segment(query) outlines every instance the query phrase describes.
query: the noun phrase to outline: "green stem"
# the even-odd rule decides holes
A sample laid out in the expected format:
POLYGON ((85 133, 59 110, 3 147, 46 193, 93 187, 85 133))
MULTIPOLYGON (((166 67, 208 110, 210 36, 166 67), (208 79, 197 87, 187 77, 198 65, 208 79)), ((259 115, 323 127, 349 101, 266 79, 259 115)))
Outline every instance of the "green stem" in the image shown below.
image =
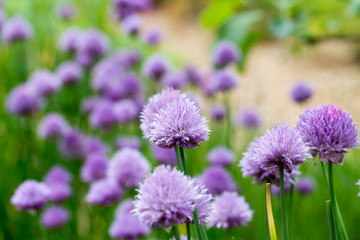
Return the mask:
POLYGON ((191 234, 190 225, 187 221, 186 224, 187 236, 187 240, 191 240, 191 234))
POLYGON ((282 226, 283 238, 284 240, 288 240, 288 231, 287 227, 286 210, 285 196, 284 181, 284 170, 281 166, 280 171, 280 182, 281 194, 280 198, 281 206, 282 226))
POLYGON ((42 237, 43 240, 47 240, 48 238, 47 239, 47 234, 45 229, 41 222, 41 217, 39 214, 39 224, 42 237))
POLYGON ((336 238, 335 239, 335 234, 333 222, 333 217, 331 207, 331 202, 330 200, 326 200, 326 205, 328 221, 330 234, 330 240, 335 240, 336 238))
POLYGON ((290 240, 291 240, 292 220, 293 207, 294 195, 294 184, 291 184, 290 194, 289 201, 289 206, 288 221, 289 237, 288 235, 289 239, 290 240))
POLYGON ((171 230, 173 237, 177 240, 181 240, 180 236, 177 226, 178 225, 174 225, 171 230))

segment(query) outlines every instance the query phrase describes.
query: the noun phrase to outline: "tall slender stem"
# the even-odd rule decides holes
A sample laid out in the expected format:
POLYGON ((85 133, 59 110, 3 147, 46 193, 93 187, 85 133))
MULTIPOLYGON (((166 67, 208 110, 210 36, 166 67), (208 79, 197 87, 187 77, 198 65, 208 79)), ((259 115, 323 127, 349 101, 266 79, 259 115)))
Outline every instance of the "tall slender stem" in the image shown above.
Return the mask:
POLYGON ((292 224, 293 207, 294 195, 294 184, 291 184, 290 194, 289 201, 289 206, 288 221, 289 239, 290 240, 291 240, 292 224))
POLYGON ((330 236, 330 240, 336 240, 335 235, 334 227, 333 222, 333 217, 331 207, 331 202, 330 200, 326 200, 326 204, 327 214, 329 226, 330 236))
POLYGON ((286 210, 285 196, 284 181, 284 170, 281 166, 280 171, 280 184, 281 194, 280 198, 281 206, 282 226, 283 239, 286 240, 288 240, 288 231, 287 227, 286 210))
POLYGON ((41 218, 39 214, 39 224, 42 237, 43 240, 47 240, 48 238, 47 239, 47 234, 45 229, 41 222, 41 218))
POLYGON ((177 226, 178 225, 174 225, 171 230, 173 237, 177 240, 181 240, 180 236, 177 226))
POLYGON ((270 183, 267 183, 266 186, 266 198, 267 214, 269 230, 271 240, 277 240, 277 238, 275 226, 271 204, 270 187, 270 183))
POLYGON ((190 225, 187 221, 186 225, 187 235, 187 240, 191 240, 191 234, 190 225))

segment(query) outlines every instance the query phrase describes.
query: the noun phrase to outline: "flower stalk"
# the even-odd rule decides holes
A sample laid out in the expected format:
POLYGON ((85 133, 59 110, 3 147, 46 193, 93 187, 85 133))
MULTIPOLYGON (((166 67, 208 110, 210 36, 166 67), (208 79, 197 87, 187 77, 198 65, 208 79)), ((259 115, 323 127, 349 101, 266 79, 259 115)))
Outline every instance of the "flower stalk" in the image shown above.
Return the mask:
POLYGON ((280 170, 280 186, 281 192, 280 197, 281 207, 282 225, 283 240, 288 240, 288 231, 287 227, 286 210, 285 196, 284 181, 284 168, 281 167, 280 170))
POLYGON ((275 226, 271 204, 270 187, 270 183, 267 183, 266 186, 266 199, 267 215, 269 230, 271 240, 277 240, 277 238, 275 226))

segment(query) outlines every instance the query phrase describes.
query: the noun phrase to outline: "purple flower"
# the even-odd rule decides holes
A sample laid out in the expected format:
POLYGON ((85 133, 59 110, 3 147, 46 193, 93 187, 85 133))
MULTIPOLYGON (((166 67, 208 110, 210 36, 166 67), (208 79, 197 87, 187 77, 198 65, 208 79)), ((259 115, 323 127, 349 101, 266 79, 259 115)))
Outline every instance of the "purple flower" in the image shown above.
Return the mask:
POLYGON ((117 239, 126 239, 130 240, 133 239, 137 239, 150 233, 150 228, 146 225, 142 224, 137 216, 133 215, 131 212, 133 209, 133 204, 130 200, 126 200, 121 204, 116 212, 115 220, 112 224, 109 230, 110 236, 117 239))
POLYGON ((145 157, 137 150, 129 148, 126 148, 121 150, 117 151, 110 161, 107 173, 108 178, 126 188, 137 187, 140 183, 150 171, 150 165, 145 157))
POLYGON ((41 222, 44 226, 45 228, 52 229, 60 228, 61 227, 68 223, 70 217, 70 213, 64 208, 59 206, 54 206, 47 208, 41 217, 41 222))
POLYGON ((305 110, 301 115, 296 127, 299 131, 303 140, 310 149, 311 154, 315 157, 319 155, 320 160, 327 164, 329 160, 335 164, 342 164, 345 156, 346 150, 347 149, 357 148, 359 143, 358 130, 355 123, 353 123, 350 113, 344 111, 335 105, 328 104, 305 110))
POLYGON ((138 35, 142 24, 142 20, 140 16, 138 15, 133 15, 126 17, 122 22, 122 27, 123 31, 129 35, 134 36, 138 35))
POLYGON ((62 51, 70 53, 73 52, 75 52, 77 48, 77 44, 78 40, 82 35, 83 30, 80 29, 75 27, 69 27, 71 28, 67 28, 64 32, 62 32, 59 38, 58 44, 58 48, 62 51))
POLYGON ((238 125, 242 126, 246 128, 251 128, 255 129, 259 127, 260 126, 262 121, 259 112, 256 111, 256 109, 250 108, 249 107, 243 109, 238 112, 236 122, 237 120, 238 125))
POLYGON ((127 99, 126 99, 116 102, 113 106, 113 110, 117 121, 121 123, 127 123, 133 120, 138 117, 139 113, 139 109, 135 102, 131 100, 127 99))
POLYGON ((63 62, 57 69, 57 75, 64 86, 73 86, 77 84, 81 79, 83 75, 83 70, 81 66, 81 65, 74 61, 66 61, 68 62, 63 62))
POLYGON ((86 114, 89 114, 96 108, 97 104, 101 103, 103 101, 107 101, 102 98, 98 97, 88 97, 84 99, 83 100, 81 103, 81 111, 86 114))
POLYGON ((172 66, 168 59, 163 55, 159 53, 155 53, 147 58, 144 63, 142 69, 142 73, 145 77, 155 79, 153 80, 160 81, 172 68, 172 66))
POLYGON ((227 229, 231 228, 235 228, 239 226, 239 225, 246 226, 248 222, 252 221, 253 212, 250 208, 249 204, 245 201, 244 197, 240 196, 235 192, 224 192, 222 195, 215 197, 214 203, 214 213, 210 221, 210 226, 227 229))
POLYGON ((138 193, 134 202, 134 213, 139 216, 140 221, 145 224, 152 227, 161 227, 166 228, 178 223, 178 224, 182 224, 189 218, 191 218, 194 207, 194 203, 198 196, 197 191, 192 180, 179 171, 168 166, 161 165, 154 169, 154 172, 145 179, 144 183, 141 184, 138 193))
POLYGON ((64 136, 64 135, 70 128, 70 127, 66 120, 60 114, 56 113, 49 113, 41 119, 41 120, 38 127, 38 133, 39 137, 47 139, 53 139, 64 136))
POLYGON ((110 101, 104 100, 100 102, 98 102, 93 110, 90 115, 90 123, 93 127, 100 128, 106 130, 110 130, 117 122, 117 115, 116 115, 113 107, 113 103, 110 101))
POLYGON ((185 94, 180 94, 180 91, 169 88, 167 88, 160 93, 153 95, 149 100, 147 104, 143 109, 143 110, 140 115, 140 119, 141 123, 140 127, 143 133, 144 137, 145 138, 149 139, 150 135, 150 132, 154 129, 153 122, 153 117, 157 114, 159 113, 160 109, 164 107, 164 106, 172 101, 174 101, 180 99, 185 98, 185 94))
POLYGON ((44 183, 48 184, 46 185, 64 184, 68 184, 71 182, 72 178, 72 176, 70 172, 63 167, 61 166, 56 165, 49 170, 44 179, 44 183))
POLYGON ((47 70, 44 69, 40 69, 33 73, 27 83, 28 86, 39 96, 44 97, 48 97, 52 95, 59 90, 61 86, 61 82, 59 78, 54 74, 47 70))
POLYGON ((58 15, 65 20, 70 20, 74 17, 76 10, 74 5, 70 2, 62 2, 58 4, 57 3, 56 10, 58 15))
POLYGON ((219 70, 215 72, 214 72, 211 79, 210 80, 210 85, 213 85, 209 88, 214 90, 211 91, 227 91, 232 89, 237 86, 239 81, 238 79, 239 77, 237 76, 232 72, 228 70, 219 70))
POLYGON ((127 49, 122 49, 116 52, 118 53, 115 54, 115 58, 120 62, 123 67, 128 68, 129 68, 139 63, 142 57, 140 52, 136 49, 131 49, 125 48, 127 49))
POLYGON ((212 63, 216 66, 220 67, 224 67, 228 65, 228 64, 235 63, 239 61, 240 55, 239 51, 237 47, 233 42, 229 41, 220 41, 214 48, 212 55, 212 63))
MULTIPOLYGON (((210 218, 213 213, 213 204, 210 203, 213 199, 212 195, 209 192, 205 185, 202 185, 199 181, 195 180, 193 182, 193 186, 195 187, 197 192, 197 196, 195 202, 194 201, 200 225, 205 225, 208 223, 210 218)), ((187 221, 191 223, 194 223, 192 216, 190 216, 187 221)))
POLYGON ((169 72, 164 76, 162 80, 162 84, 164 87, 168 87, 176 89, 180 89, 185 87, 187 85, 188 81, 186 74, 183 72, 169 72))
POLYGON ((86 137, 83 142, 84 154, 87 156, 94 154, 101 154, 106 155, 108 149, 104 142, 98 138, 94 137, 86 137))
POLYGON ((49 195, 48 197, 50 201, 57 203, 61 203, 63 202, 71 196, 72 192, 72 190, 69 184, 65 183, 60 183, 47 183, 47 185, 49 188, 49 195))
POLYGON ((152 150, 154 157, 158 162, 163 164, 175 166, 177 163, 177 159, 176 155, 175 150, 174 148, 170 149, 167 149, 159 147, 155 145, 152 145, 152 150))
POLYGON ((149 9, 151 6, 151 0, 113 0, 113 7, 115 16, 120 20, 122 20, 127 17, 133 14, 149 9))
POLYGON ((108 165, 108 161, 106 157, 102 154, 91 154, 93 155, 89 155, 86 159, 86 161, 81 170, 81 177, 84 182, 94 182, 105 177, 108 165))
POLYGON ((316 185, 313 178, 307 177, 303 177, 299 179, 298 179, 295 183, 296 190, 301 194, 303 195, 307 195, 313 193, 316 187, 316 185))
POLYGON ((294 102, 300 103, 304 102, 309 99, 312 95, 313 94, 313 90, 311 86, 305 82, 297 82, 299 83, 295 83, 290 90, 290 95, 294 102))
POLYGON ((31 89, 26 85, 22 84, 23 85, 19 85, 12 90, 7 97, 6 105, 8 110, 11 114, 14 114, 23 116, 27 116, 32 114, 38 110, 41 106, 42 104, 42 100, 40 96, 39 96, 31 89))
POLYGON ((16 15, 6 20, 2 27, 1 32, 1 37, 3 41, 9 43, 18 41, 22 41, 30 39, 33 37, 33 29, 29 22, 21 16, 20 15, 16 15))
POLYGON ((70 158, 83 158, 85 153, 84 150, 83 142, 84 140, 84 136, 78 131, 74 129, 70 129, 72 130, 67 131, 61 140, 59 144, 59 147, 60 151, 65 157, 70 158))
POLYGON ((41 210, 48 200, 49 190, 49 188, 43 183, 38 182, 34 180, 26 180, 16 189, 14 194, 11 198, 11 202, 17 209, 21 210, 32 211, 30 212, 41 210))
POLYGON ((208 162, 213 165, 222 165, 224 166, 229 165, 233 163, 235 159, 235 154, 229 149, 225 147, 221 146, 220 146, 213 149, 208 153, 207 158, 208 162))
POLYGON ((204 171, 200 177, 199 175, 199 182, 205 185, 209 192, 210 193, 214 195, 218 195, 226 191, 234 191, 236 190, 236 186, 233 179, 230 175, 223 167, 219 166, 211 166, 204 171))
POLYGON ((193 102, 186 98, 170 102, 160 109, 160 111, 152 117, 152 121, 151 126, 153 127, 150 131, 149 141, 159 146, 165 148, 172 148, 178 145, 185 148, 193 148, 198 147, 200 142, 208 140, 209 130, 206 119, 200 115, 198 107, 193 102))
POLYGON ((122 196, 123 192, 121 188, 115 183, 106 179, 102 179, 93 183, 92 183, 89 191, 85 198, 86 202, 90 203, 92 205, 110 206, 119 201, 122 196))
POLYGON ((162 37, 162 33, 161 30, 154 28, 149 30, 145 33, 144 39, 145 43, 149 44, 150 45, 158 45, 161 41, 162 37))
POLYGON ((141 142, 139 138, 134 136, 132 137, 128 137, 122 136, 124 137, 118 137, 116 141, 116 145, 118 149, 130 148, 138 150, 141 148, 141 142))
POLYGON ((189 65, 185 68, 185 72, 187 76, 188 81, 196 85, 198 85, 202 84, 204 76, 200 72, 198 69, 190 65, 189 65))
POLYGON ((198 94, 197 94, 193 92, 185 92, 184 94, 186 97, 188 99, 194 103, 198 108, 201 108, 202 104, 203 106, 202 99, 198 94))
POLYGON ((223 120, 226 114, 226 106, 222 104, 216 104, 211 107, 211 115, 212 119, 219 122, 223 120))

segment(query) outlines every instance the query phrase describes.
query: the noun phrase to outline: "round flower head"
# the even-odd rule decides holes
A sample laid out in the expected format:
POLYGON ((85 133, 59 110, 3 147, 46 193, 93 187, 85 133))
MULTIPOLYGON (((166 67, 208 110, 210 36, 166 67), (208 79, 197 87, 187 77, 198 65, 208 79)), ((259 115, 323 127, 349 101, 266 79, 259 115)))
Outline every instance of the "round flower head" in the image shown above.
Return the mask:
POLYGON ((150 45, 157 45, 161 42, 162 38, 162 34, 161 30, 153 28, 146 32, 144 38, 145 43, 149 44, 150 45))
POLYGON ((139 113, 139 111, 138 107, 134 101, 128 99, 124 99, 117 102, 113 105, 113 110, 115 115, 118 122, 123 123, 127 123, 134 119, 138 117, 139 113))
POLYGON ((299 179, 295 182, 296 191, 297 190, 300 194, 304 195, 307 195, 313 193, 316 187, 315 183, 313 178, 307 177, 303 177, 299 179))
POLYGON ((197 191, 192 180, 179 171, 168 166, 161 165, 154 169, 154 172, 146 178, 144 182, 140 185, 139 192, 134 203, 134 208, 133 213, 139 216, 140 221, 145 224, 152 227, 161 227, 166 228, 176 224, 182 224, 189 218, 191 218, 194 207, 194 203, 197 198, 197 191))
POLYGON ((309 149, 307 148, 302 140, 298 131, 286 125, 280 125, 267 132, 266 134, 259 138, 254 147, 255 151, 254 157, 259 163, 261 167, 265 168, 272 167, 283 168, 290 174, 294 165, 297 165, 306 161, 306 159, 312 157, 308 152, 309 149))
POLYGON ((130 240, 133 239, 137 239, 150 233, 150 229, 149 226, 142 224, 137 216, 130 212, 133 210, 133 204, 130 200, 126 200, 119 206, 116 212, 115 220, 112 224, 109 230, 110 236, 116 239, 126 239, 130 240))
POLYGON ((140 28, 142 24, 142 20, 140 16, 138 15, 133 15, 126 17, 122 22, 122 27, 123 31, 129 35, 134 36, 138 35, 140 28))
POLYGON ((30 39, 33 37, 33 29, 29 22, 21 16, 17 15, 10 18, 6 21, 2 27, 1 32, 1 37, 3 41, 9 43, 18 41, 22 41, 30 39))
POLYGON ((211 116, 213 120, 218 121, 222 121, 224 118, 226 114, 226 107, 222 104, 215 104, 217 105, 213 105, 211 109, 211 116))
POLYGON ((160 81, 172 68, 172 67, 169 61, 164 55, 157 53, 148 57, 145 61, 142 68, 142 74, 146 77, 151 78, 157 81, 160 81))
POLYGON ((31 89, 26 85, 22 84, 24 85, 19 85, 12 90, 7 97, 6 105, 8 110, 11 114, 14 114, 23 116, 27 116, 32 114, 35 112, 40 108, 42 104, 42 100, 40 96, 39 96, 31 89))
POLYGON ((128 137, 122 136, 124 137, 118 137, 116 141, 116 145, 118 149, 130 148, 138 150, 141 148, 141 142, 139 138, 134 136, 132 137, 128 137))
POLYGON ((98 97, 88 97, 84 99, 83 99, 81 103, 81 111, 85 114, 89 114, 96 108, 97 104, 101 103, 103 101, 107 101, 102 98, 98 97))
POLYGON ((103 141, 95 137, 86 137, 83 143, 84 154, 87 156, 94 154, 99 154, 106 155, 108 148, 107 147, 103 141))
POLYGON ((237 120, 238 125, 239 125, 246 128, 251 128, 255 129, 259 127, 260 126, 262 121, 261 118, 260 114, 254 109, 250 108, 244 108, 238 112, 236 122, 237 120))
POLYGON ((151 6, 151 0, 135 0, 137 1, 131 0, 113 0, 113 6, 115 17, 119 19, 120 20, 122 20, 129 16, 140 12, 149 9, 151 6))
POLYGON ((61 166, 55 165, 57 166, 54 166, 49 170, 44 179, 44 181, 47 185, 62 184, 68 184, 71 182, 72 178, 72 176, 70 172, 63 167, 61 166))
POLYGON ((212 63, 216 66, 220 67, 224 67, 228 65, 228 64, 235 63, 240 60, 239 59, 240 55, 239 51, 237 47, 233 42, 229 41, 220 41, 215 47, 212 54, 212 63))
POLYGON ((248 203, 245 201, 244 197, 240 196, 235 192, 225 192, 221 195, 216 197, 213 203, 214 207, 214 213, 210 221, 209 225, 214 227, 227 229, 231 228, 235 228, 241 225, 246 226, 248 222, 252 221, 253 212, 250 208, 248 203))
POLYGON ((48 229, 56 229, 61 227, 68 223, 70 217, 70 213, 65 209, 63 207, 57 206, 54 206, 47 208, 41 217, 41 222, 44 227, 48 229))
POLYGON ((188 81, 196 85, 198 85, 202 84, 203 80, 203 76, 200 71, 196 68, 190 65, 188 65, 185 69, 185 73, 187 76, 188 81))
POLYGON ((137 187, 140 183, 150 171, 150 165, 145 157, 137 150, 129 148, 125 148, 116 152, 109 164, 107 173, 107 177, 117 183, 126 188, 137 187))
POLYGON ((53 202, 60 203, 64 202, 67 199, 71 196, 72 192, 72 190, 68 183, 52 183, 51 184, 47 184, 47 185, 49 188, 49 194, 48 199, 53 202))
POLYGON ((290 95, 294 102, 300 103, 304 102, 309 99, 312 95, 313 94, 313 90, 311 86, 308 84, 304 82, 299 82, 295 84, 294 84, 290 90, 290 95))
POLYGON ((302 136, 303 140, 310 149, 311 154, 315 157, 319 155, 320 160, 327 164, 330 161, 335 164, 342 164, 345 156, 346 150, 347 149, 357 148, 359 143, 358 132, 359 132, 352 120, 350 113, 344 111, 335 105, 328 104, 305 110, 300 116, 300 119, 297 123, 297 128, 302 136))
POLYGON ((15 191, 14 195, 11 198, 11 202, 17 209, 21 210, 32 211, 30 212, 41 210, 48 200, 49 190, 49 188, 43 183, 38 182, 34 180, 27 180, 21 184, 15 191))
POLYGON ((212 87, 213 91, 227 91, 232 89, 238 85, 238 79, 237 81, 238 76, 228 70, 219 70, 214 73, 213 74, 211 79, 210 80, 210 85, 214 85, 209 88, 211 89, 212 87))
POLYGON ((59 90, 61 86, 61 82, 59 78, 54 74, 47 70, 43 69, 41 69, 33 73, 27 83, 30 89, 31 88, 37 94, 42 97, 48 97, 53 94, 59 90))
POLYGON ((110 206, 119 201, 122 196, 123 193, 121 188, 115 183, 106 179, 102 179, 93 183, 92 184, 88 193, 85 198, 86 202, 90 203, 92 205, 110 206))
POLYGON ((156 114, 152 118, 153 122, 151 124, 153 128, 150 131, 150 135, 149 140, 160 147, 167 148, 172 148, 177 145, 186 148, 193 148, 198 147, 199 143, 208 140, 209 130, 206 119, 200 115, 198 107, 193 102, 185 98, 179 100, 173 101, 167 104, 156 114))
POLYGON ((106 130, 110 130, 117 122, 117 117, 114 111, 113 105, 114 105, 111 101, 105 100, 98 102, 93 110, 90 115, 90 123, 93 127, 100 128, 106 130))
POLYGON ((84 151, 83 140, 84 142, 84 136, 78 131, 74 129, 70 129, 72 130, 67 131, 61 140, 59 144, 59 147, 60 151, 65 157, 70 158, 80 158, 84 157, 85 152, 84 151))
POLYGON ((153 117, 157 114, 159 113, 160 109, 170 102, 186 97, 182 94, 180 94, 180 91, 169 88, 167 88, 160 93, 153 95, 149 100, 147 104, 143 109, 143 110, 140 115, 140 119, 141 123, 140 127, 143 133, 144 137, 144 138, 149 139, 150 135, 150 132, 154 129, 153 122, 153 117))
POLYGON ((60 50, 68 53, 75 52, 77 48, 77 42, 80 37, 81 37, 82 31, 81 29, 74 27, 69 27, 71 28, 67 28, 64 32, 62 32, 59 38, 58 45, 58 47, 60 50))
POLYGON ((53 139, 58 137, 62 137, 70 128, 70 127, 64 118, 60 114, 56 113, 49 113, 41 119, 41 120, 38 127, 38 133, 39 137, 47 139, 53 139))
POLYGON ((81 176, 83 181, 86 182, 92 182, 96 181, 105 177, 108 165, 108 161, 106 157, 102 154, 93 154, 89 156, 88 156, 85 163, 82 168, 81 171, 81 176))
POLYGON ((141 53, 136 49, 131 49, 125 48, 127 49, 122 49, 116 52, 115 57, 116 61, 118 61, 121 65, 122 66, 127 69, 130 68, 134 66, 141 61, 141 53))
POLYGON ((62 63, 57 69, 57 75, 64 86, 73 86, 77 84, 81 79, 83 74, 83 70, 81 66, 81 65, 74 61, 69 61, 62 63))
POLYGON ((70 20, 75 16, 75 12, 76 10, 74 5, 70 2, 62 2, 58 4, 57 3, 56 9, 57 13, 62 19, 66 20, 70 20))
POLYGON ((224 166, 229 165, 233 163, 235 159, 235 154, 229 149, 225 147, 221 146, 220 146, 213 149, 208 153, 207 158, 207 159, 210 164, 217 165, 222 165, 224 166))
POLYGON ((199 178, 199 182, 205 185, 209 192, 210 193, 214 195, 218 195, 226 191, 234 191, 236 190, 236 186, 233 179, 230 175, 223 167, 219 166, 211 166, 205 170, 199 178))
POLYGON ((183 72, 169 72, 171 73, 167 73, 162 80, 162 84, 164 87, 168 87, 176 89, 180 89, 185 87, 188 82, 188 80, 186 74, 183 72))
POLYGON ((163 164, 175 166, 177 163, 177 159, 175 151, 175 149, 167 149, 159 147, 155 145, 152 145, 152 150, 154 157, 158 162, 163 164))

